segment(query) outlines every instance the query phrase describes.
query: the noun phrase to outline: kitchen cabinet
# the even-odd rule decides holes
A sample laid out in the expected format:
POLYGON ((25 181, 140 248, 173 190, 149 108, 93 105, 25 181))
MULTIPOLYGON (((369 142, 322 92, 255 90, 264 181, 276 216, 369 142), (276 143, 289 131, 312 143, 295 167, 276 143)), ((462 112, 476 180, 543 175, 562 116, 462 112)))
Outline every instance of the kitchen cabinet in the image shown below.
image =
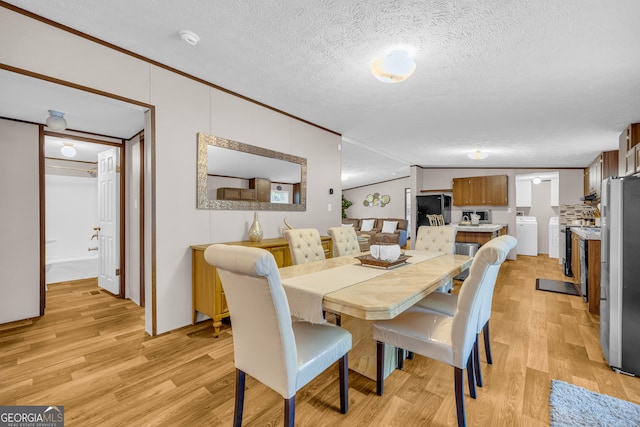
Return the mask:
POLYGON ((580 286, 581 281, 580 266, 580 238, 577 234, 573 233, 572 235, 571 250, 571 269, 573 273, 573 278, 576 285, 580 286))
POLYGON ((551 180, 550 193, 550 205, 553 207, 557 207, 560 205, 559 202, 559 178, 552 178, 551 180))
POLYGON ((222 187, 217 189, 217 200, 256 200, 255 190, 246 188, 238 188, 222 187))
POLYGON ((494 224, 488 225, 472 226, 457 226, 456 237, 455 241, 459 243, 477 243, 481 246, 490 240, 496 237, 501 236, 506 234, 507 227, 504 225, 494 224))
POLYGON ((593 238, 586 237, 590 234, 585 233, 580 229, 572 228, 572 257, 571 266, 574 277, 574 281, 580 288, 584 298, 588 305, 588 311, 593 314, 599 315, 600 311, 600 254, 601 244, 599 237, 593 238))
POLYGON ((600 153, 584 172, 584 195, 595 194, 598 201, 600 199, 602 182, 605 178, 618 175, 618 158, 619 154, 618 150, 614 150, 600 153))
POLYGON ((640 123, 635 123, 630 125, 620 134, 620 140, 619 149, 621 153, 620 161, 624 161, 624 163, 620 169, 620 173, 626 176, 634 174, 640 171, 640 150, 638 149, 640 142, 640 123))
POLYGON ((516 179, 516 207, 531 207, 532 203, 532 182, 530 178, 524 179, 516 179))
POLYGON ((267 179, 261 178, 253 178, 249 180, 249 188, 255 190, 256 198, 258 202, 271 202, 271 181, 267 179))
MULTIPOLYGON (((210 244, 191 245, 192 255, 192 323, 196 324, 197 312, 202 313, 212 318, 215 338, 219 335, 223 319, 229 317, 229 312, 222 284, 215 268, 206 262, 204 258, 204 252, 210 244)), ((282 238, 263 239, 259 242, 243 241, 224 243, 230 245, 238 245, 265 249, 273 254, 277 267, 281 268, 292 265, 289 247, 287 241, 282 238)), ((327 258, 332 258, 333 244, 330 236, 321 236, 321 241, 327 258)))
POLYGON ((457 206, 466 206, 471 205, 478 206, 482 205, 499 206, 506 206, 508 203, 507 183, 508 179, 507 175, 496 175, 492 176, 484 176, 457 178, 453 178, 453 204, 457 206))

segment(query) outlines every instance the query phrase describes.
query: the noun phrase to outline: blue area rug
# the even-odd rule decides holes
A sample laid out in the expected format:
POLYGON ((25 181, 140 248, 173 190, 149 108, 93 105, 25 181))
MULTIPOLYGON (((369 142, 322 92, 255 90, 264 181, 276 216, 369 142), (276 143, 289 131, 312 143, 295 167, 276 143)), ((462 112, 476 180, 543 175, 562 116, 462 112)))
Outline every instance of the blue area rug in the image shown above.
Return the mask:
POLYGON ((550 427, 582 426, 621 427, 640 426, 640 406, 632 403, 609 396, 601 394, 558 380, 552 380, 551 384, 550 401, 551 408, 550 417, 550 427))

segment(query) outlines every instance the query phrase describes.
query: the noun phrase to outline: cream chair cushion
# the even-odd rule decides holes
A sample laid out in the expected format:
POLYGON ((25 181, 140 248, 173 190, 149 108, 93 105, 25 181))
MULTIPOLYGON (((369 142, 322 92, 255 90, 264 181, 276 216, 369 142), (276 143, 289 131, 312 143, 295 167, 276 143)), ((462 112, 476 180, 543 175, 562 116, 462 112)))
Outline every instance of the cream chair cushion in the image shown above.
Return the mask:
POLYGON ((361 252, 360 246, 356 232, 353 227, 343 227, 333 227, 328 229, 328 234, 332 237, 333 245, 333 250, 334 256, 343 256, 356 254, 361 252))
POLYGON ((317 261, 325 259, 325 254, 318 230, 311 228, 304 229, 293 229, 285 230, 283 234, 289 245, 292 261, 294 265, 304 264, 310 262, 317 261))
POLYGON ((450 254, 455 253, 455 243, 457 228, 453 226, 443 226, 419 226, 415 246, 415 250, 424 250, 444 252, 450 254))

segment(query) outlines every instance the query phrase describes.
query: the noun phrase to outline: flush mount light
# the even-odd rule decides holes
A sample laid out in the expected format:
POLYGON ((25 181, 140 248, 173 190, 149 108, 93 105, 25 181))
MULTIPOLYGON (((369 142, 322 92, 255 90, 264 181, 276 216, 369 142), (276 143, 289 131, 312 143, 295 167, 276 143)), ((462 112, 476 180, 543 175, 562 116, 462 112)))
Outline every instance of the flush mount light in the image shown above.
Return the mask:
POLYGON ((484 152, 479 151, 481 150, 477 150, 474 152, 467 153, 467 155, 470 159, 475 160, 482 160, 487 158, 488 157, 488 153, 484 152))
POLYGON ((62 155, 66 157, 74 157, 76 154, 76 149, 75 149, 73 144, 72 143, 64 142, 62 147, 61 150, 62 155))
POLYGON ((191 45, 194 46, 199 42, 199 36, 193 32, 188 30, 180 30, 178 33, 180 36, 182 40, 191 45))
POLYGON ((532 183, 537 185, 541 183, 541 181, 542 181, 540 177, 535 177, 532 179, 532 183))
POLYGON ((48 110, 49 114, 50 114, 46 121, 46 125, 52 130, 56 131, 60 131, 66 129, 67 123, 64 117, 64 113, 58 111, 52 110, 48 110))
POLYGON ((410 77, 414 72, 416 68, 416 64, 406 51, 400 50, 395 50, 387 55, 374 60, 370 67, 373 75, 380 81, 388 83, 395 83, 403 81, 410 77))

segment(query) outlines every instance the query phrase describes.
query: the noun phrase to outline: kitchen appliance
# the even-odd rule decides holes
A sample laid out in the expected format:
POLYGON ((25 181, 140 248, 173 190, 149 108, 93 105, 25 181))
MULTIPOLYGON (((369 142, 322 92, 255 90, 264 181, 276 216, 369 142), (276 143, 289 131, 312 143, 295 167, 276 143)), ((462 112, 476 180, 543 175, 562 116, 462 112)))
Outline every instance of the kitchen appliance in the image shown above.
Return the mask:
POLYGON ((571 267, 572 253, 572 232, 569 225, 565 226, 560 226, 560 261, 563 267, 563 272, 565 276, 569 277, 573 277, 573 272, 571 267))
POLYGON ((538 256, 538 234, 537 232, 538 228, 536 216, 521 216, 516 218, 516 227, 517 249, 517 255, 538 256))
POLYGON ((434 194, 432 195, 426 195, 416 196, 417 217, 416 226, 416 236, 418 227, 425 225, 429 227, 429 221, 426 216, 427 215, 441 214, 444 218, 445 224, 450 224, 451 220, 451 196, 444 194, 434 194))
POLYGON ((473 210, 463 210, 462 215, 463 221, 465 217, 470 221, 472 225, 487 224, 492 224, 492 211, 489 209, 475 209, 473 210), (474 215, 477 215, 477 219, 474 222, 474 215))
POLYGON ((603 353, 608 363, 614 370, 634 375, 640 375, 640 309, 640 263, 637 258, 640 251, 640 221, 637 220, 640 209, 640 178, 636 177, 606 178, 602 183, 601 238, 600 325, 600 340, 603 353))

